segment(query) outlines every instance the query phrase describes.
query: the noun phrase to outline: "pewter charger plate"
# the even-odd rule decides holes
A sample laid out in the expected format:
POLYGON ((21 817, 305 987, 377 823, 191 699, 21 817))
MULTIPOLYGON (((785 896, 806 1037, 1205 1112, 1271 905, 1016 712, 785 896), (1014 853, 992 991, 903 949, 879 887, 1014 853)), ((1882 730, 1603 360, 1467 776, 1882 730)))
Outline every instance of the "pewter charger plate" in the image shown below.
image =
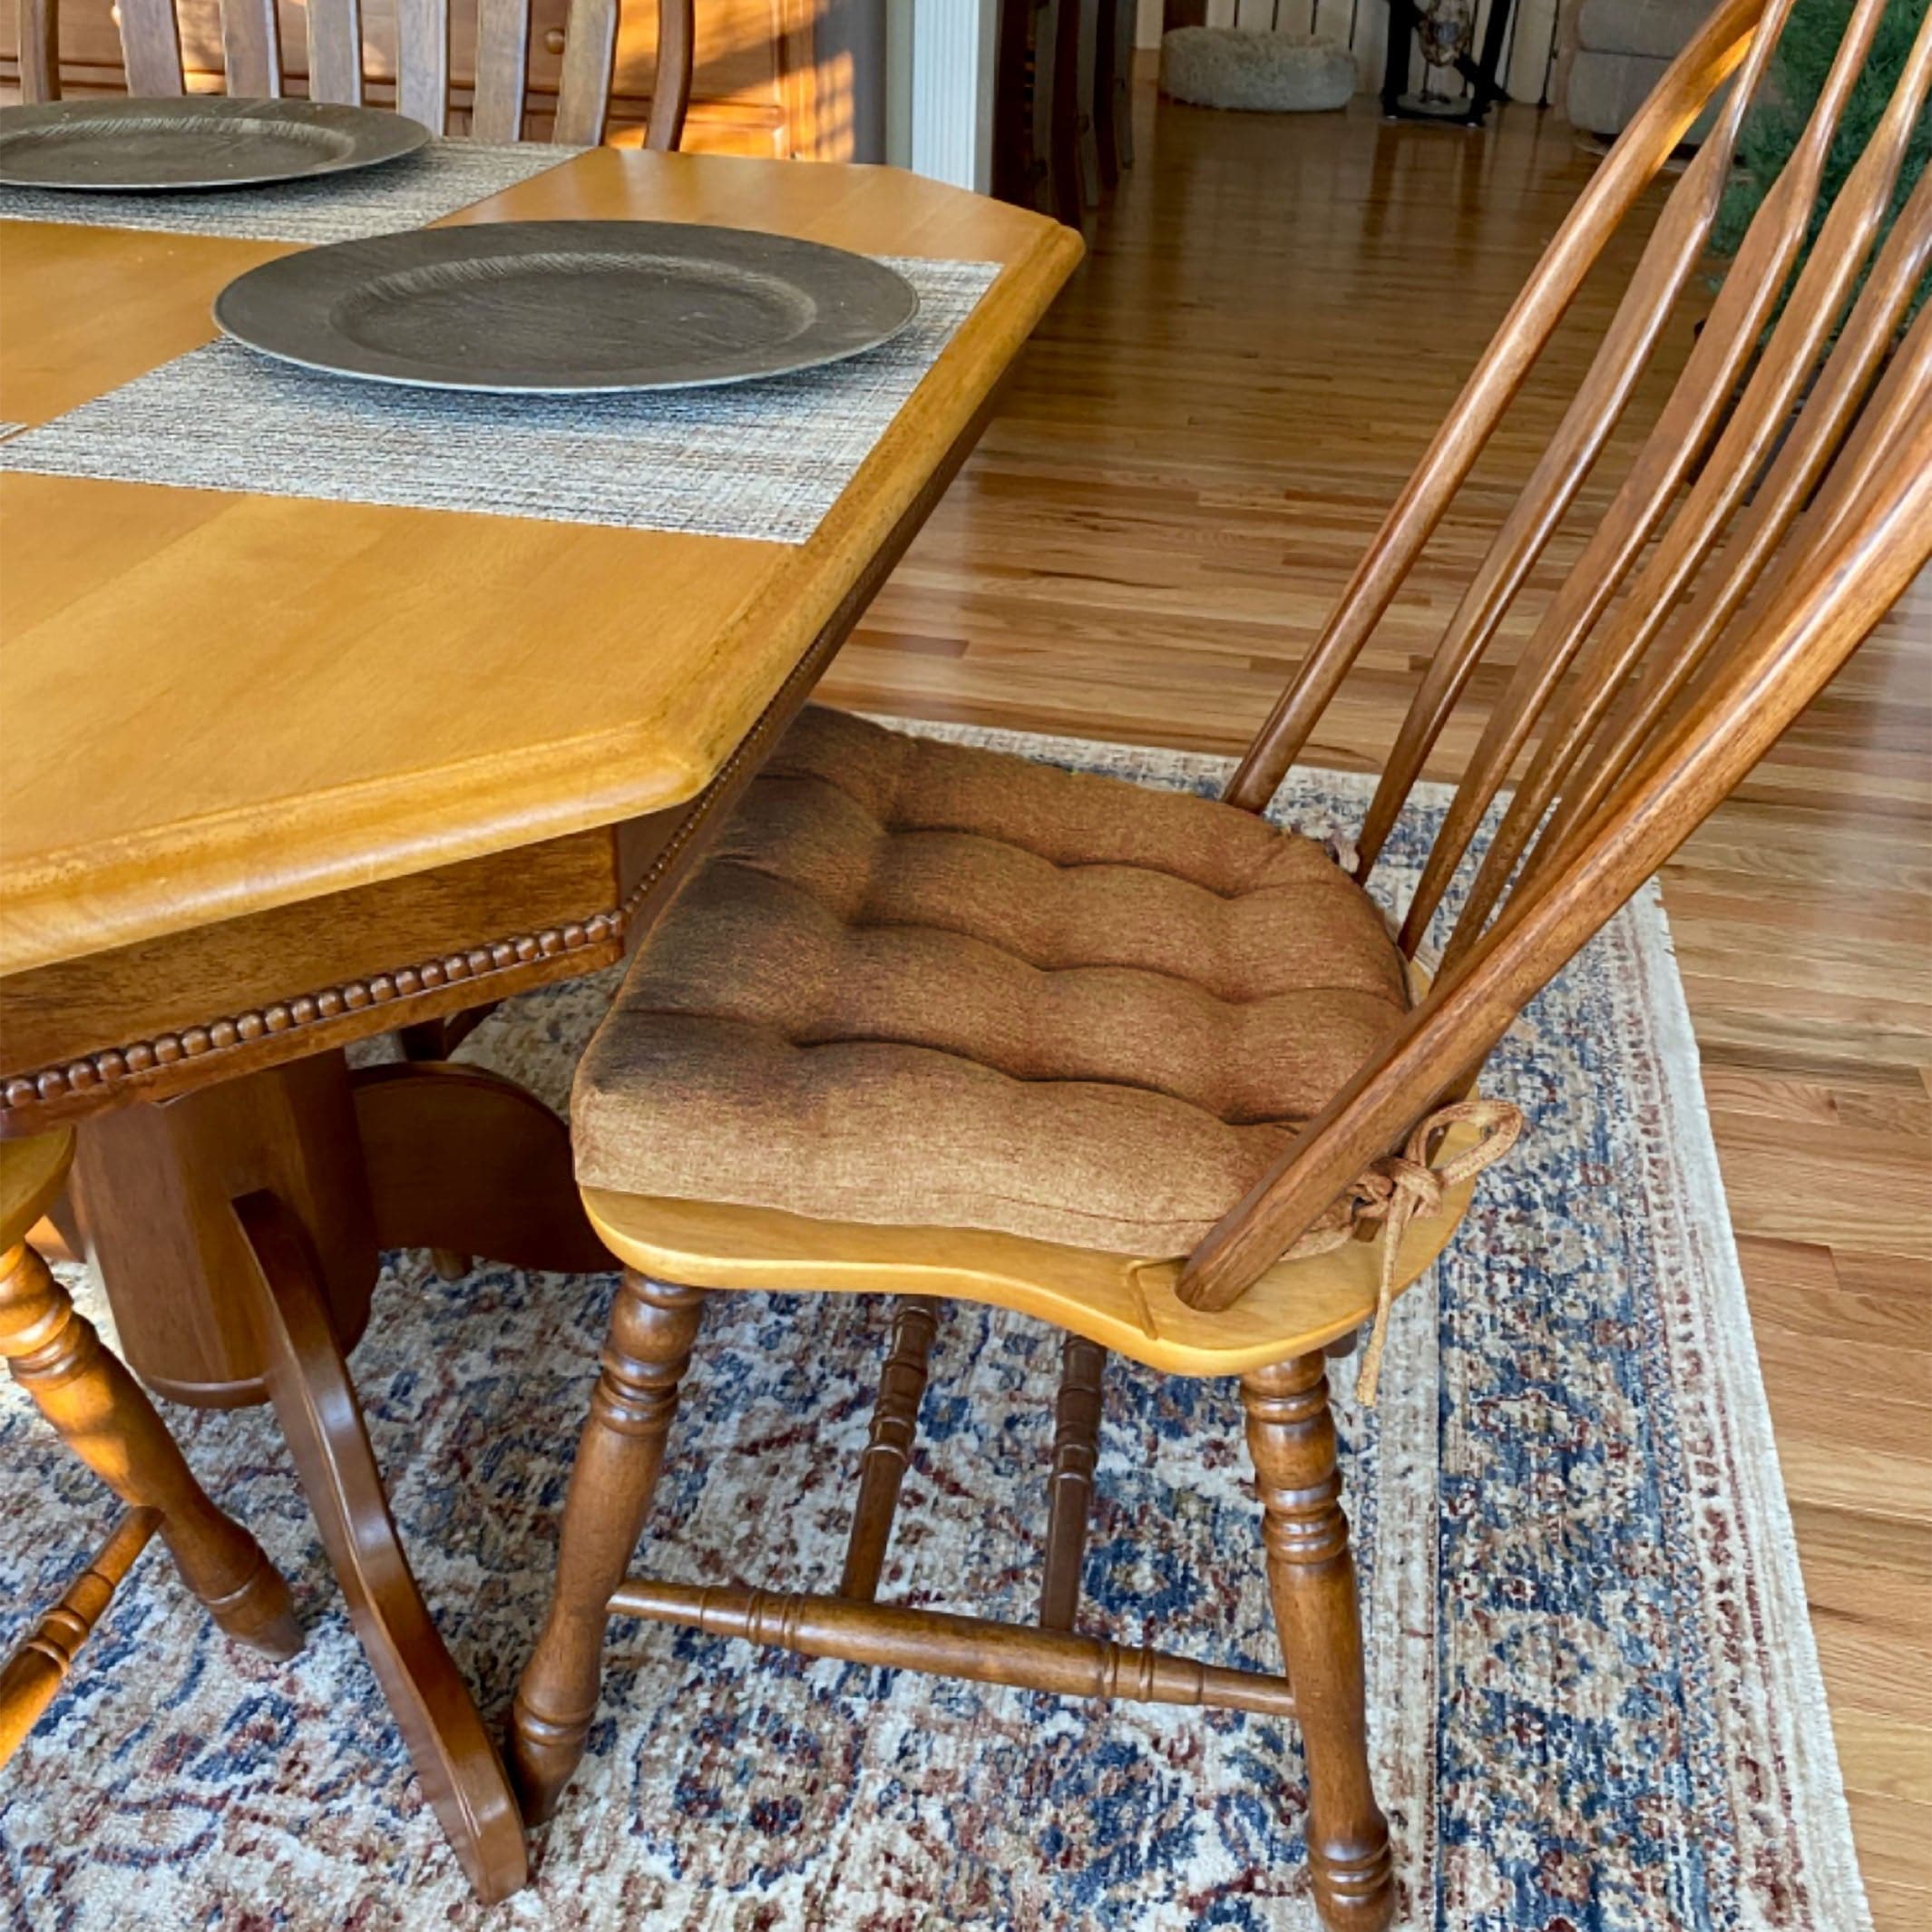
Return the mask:
POLYGON ((537 395, 682 389, 769 377, 836 362, 891 339, 916 317, 920 297, 905 278, 869 259, 817 243, 748 230, 665 222, 546 221, 420 229, 320 248, 273 260, 239 276, 216 300, 215 320, 229 336, 260 352, 311 368, 366 380, 448 389, 537 395))
POLYGON ((389 161, 419 149, 430 137, 423 124, 390 112, 303 101, 200 96, 178 98, 66 101, 0 109, 0 185, 98 192, 166 192, 246 187, 331 175, 389 161))

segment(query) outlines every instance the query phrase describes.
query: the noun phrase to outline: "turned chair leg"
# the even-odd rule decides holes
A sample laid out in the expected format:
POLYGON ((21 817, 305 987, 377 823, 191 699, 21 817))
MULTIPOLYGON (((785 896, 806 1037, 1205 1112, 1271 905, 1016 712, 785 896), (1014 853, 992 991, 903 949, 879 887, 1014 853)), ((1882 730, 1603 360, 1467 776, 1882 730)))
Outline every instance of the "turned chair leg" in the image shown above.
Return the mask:
POLYGON ((1318 1910, 1332 1932, 1382 1932, 1393 1920, 1396 1902, 1387 1824, 1374 1800, 1368 1758, 1362 1654, 1356 1588, 1322 1353, 1318 1353, 1247 1373, 1242 1382, 1247 1436, 1264 1509, 1264 1540, 1273 1606, 1303 1735, 1310 1790, 1308 1836, 1310 1864, 1318 1910))
POLYGON ((511 1773, 527 1824, 548 1819, 580 1761, 598 1700, 609 1600, 624 1577, 651 1503, 702 1308, 702 1291, 653 1282, 627 1269, 620 1285, 608 1340, 565 1500, 556 1578, 545 1623, 514 1697, 510 1742, 511 1773))
POLYGON ((0 1664, 0 1770, 9 1762, 71 1673, 78 1654, 159 1524, 159 1514, 149 1508, 127 1511, 55 1605, 46 1611, 9 1658, 0 1664))
POLYGON ((159 1513, 159 1529, 189 1586, 228 1634, 278 1660, 295 1656, 304 1644, 287 1584, 250 1534, 214 1505, 193 1476, 172 1437, 129 1371, 102 1343, 34 1249, 22 1242, 0 1256, 0 1355, 68 1447, 126 1503, 159 1513))
POLYGON ((1042 1630, 1073 1631, 1079 1609, 1088 1527, 1099 1450, 1106 1351, 1087 1338, 1068 1333, 1063 1338, 1061 1381, 1057 1400, 1048 1523, 1038 1622, 1042 1630))
POLYGON ((918 1412, 928 1381, 930 1354, 936 1333, 940 1303, 932 1298, 912 1296, 898 1299, 894 1315, 892 1350, 883 1371, 867 1445, 862 1459, 859 1491, 853 1515, 839 1595, 855 1600, 874 1600, 883 1572, 904 1476, 915 1446, 918 1412))

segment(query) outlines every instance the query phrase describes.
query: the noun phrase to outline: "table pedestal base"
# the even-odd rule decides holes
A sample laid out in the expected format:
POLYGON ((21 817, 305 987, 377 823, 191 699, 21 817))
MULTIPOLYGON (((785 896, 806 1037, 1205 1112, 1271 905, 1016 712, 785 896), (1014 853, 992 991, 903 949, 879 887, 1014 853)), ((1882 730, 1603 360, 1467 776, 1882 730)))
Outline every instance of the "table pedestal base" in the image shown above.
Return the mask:
POLYGON ((346 1351, 354 1347, 366 1324, 379 1249, 349 1070, 341 1052, 329 1052, 158 1102, 131 1107, 87 1120, 79 1129, 73 1182, 86 1242, 114 1311, 124 1359, 151 1390, 198 1408, 244 1406, 269 1399, 253 1317, 253 1266, 229 1204, 248 1193, 273 1192, 297 1214, 314 1244, 333 1331, 346 1351))
POLYGON ((392 1517, 345 1358, 366 1327, 380 1250, 405 1245, 450 1250, 535 1268, 581 1272, 613 1266, 577 1201, 564 1123, 524 1089, 481 1068, 443 1063, 389 1065, 351 1073, 340 1053, 327 1053, 170 1099, 101 1116, 82 1128, 76 1173, 82 1220, 117 1318, 125 1358, 159 1393, 200 1407, 272 1401, 359 1636, 402 1732, 424 1789, 478 1897, 491 1903, 519 1888, 527 1876, 522 1824, 500 1759, 420 1594, 392 1517))
POLYGON ((420 1781, 475 1892, 486 1904, 520 1889, 528 1876, 522 1820, 500 1758, 469 1693, 431 1618, 401 1545, 346 1362, 331 1327, 317 1261, 300 1221, 278 1196, 258 1192, 234 1204, 235 1223, 257 1261, 255 1313, 271 1398, 360 1640, 407 1745, 420 1781))

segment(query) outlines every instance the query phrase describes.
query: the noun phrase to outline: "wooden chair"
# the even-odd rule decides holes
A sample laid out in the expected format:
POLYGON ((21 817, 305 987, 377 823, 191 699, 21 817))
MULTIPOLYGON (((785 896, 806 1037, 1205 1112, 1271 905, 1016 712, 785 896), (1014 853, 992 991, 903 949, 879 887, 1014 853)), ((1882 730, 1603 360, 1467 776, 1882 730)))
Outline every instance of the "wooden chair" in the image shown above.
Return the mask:
POLYGON ((1099 0, 1094 88, 1094 115, 1100 192, 1104 197, 1117 187, 1122 171, 1133 164, 1132 89, 1137 8, 1135 0, 1099 0))
MULTIPOLYGON (((522 140, 531 25, 531 0, 477 0, 475 75, 469 133, 480 141, 505 142, 522 140)), ((620 0, 570 0, 552 141, 568 145, 596 145, 603 137, 617 42, 620 0)), ((441 135, 447 129, 450 90, 450 0, 397 0, 395 108, 441 135)), ((280 97, 287 80, 277 0, 220 0, 221 33, 227 93, 238 96, 280 97)), ((361 0, 307 0, 307 97, 331 102, 361 105, 365 97, 361 0)), ((175 0, 119 0, 118 15, 129 93, 138 96, 179 96, 186 87, 175 0)), ((694 0, 658 0, 658 67, 646 146, 674 151, 681 139, 692 83, 694 0)), ((20 0, 22 98, 29 103, 59 98, 58 0, 20 0)))
POLYGON ((1372 1399, 1388 1306, 1449 1240, 1478 1166, 1508 1144, 1514 1111, 1465 1099, 1511 1019, 1740 781, 1932 556, 1932 308, 1904 323, 1932 255, 1932 174, 1874 248, 1932 72, 1932 22, 1780 310, 1817 199, 1823 161, 1886 1, 1858 0, 1810 130, 1754 220, 1678 380, 1508 677, 1395 938, 1361 889, 1446 720, 1627 403, 1673 303, 1697 272, 1746 103, 1759 88, 1791 0, 1722 0, 1567 217, 1219 803, 1161 794, 805 712, 642 951, 580 1070, 572 1117, 579 1177, 593 1223, 626 1268, 565 1505, 554 1599, 513 1706, 512 1766, 532 1820, 549 1815, 583 1751, 611 1614, 686 1625, 808 1654, 1063 1693, 1294 1712, 1304 1736, 1313 1892, 1337 1932, 1374 1932, 1395 1914, 1388 1832, 1370 1785, 1355 1590, 1323 1357, 1367 1326, 1361 1392, 1372 1399), (629 1576, 707 1292, 750 1288, 896 1294, 902 1299, 837 1594, 783 1595, 629 1576), (1074 1616, 1107 1349, 1174 1373, 1240 1376, 1286 1677, 1234 1673, 1077 1633, 1074 1616), (1260 817, 1604 245, 1722 82, 1736 77, 1710 138, 1670 193, 1584 383, 1469 583, 1419 686, 1353 851, 1339 863, 1260 817), (1066 1332, 1038 1628, 873 1602, 939 1303, 951 1297, 1024 1310, 1066 1332), (1525 772, 1428 984, 1417 962, 1485 809, 1516 769, 1525 772))
POLYGON ((0 1145, 0 1356, 67 1445, 130 1507, 86 1568, 0 1667, 0 1765, 9 1759, 57 1693, 83 1645, 134 1561, 157 1531, 167 1543, 189 1586, 229 1634, 278 1660, 294 1656, 304 1644, 286 1583, 249 1533, 216 1507, 197 1482, 163 1423, 125 1367, 105 1347, 25 1237, 59 1199, 73 1156, 73 1134, 63 1132, 0 1145))
POLYGON ((1069 227, 1081 228, 1100 196, 1103 159, 1097 132, 1096 98, 1102 0, 1001 0, 997 24, 994 122, 993 189, 1000 197, 1051 215, 1069 227))

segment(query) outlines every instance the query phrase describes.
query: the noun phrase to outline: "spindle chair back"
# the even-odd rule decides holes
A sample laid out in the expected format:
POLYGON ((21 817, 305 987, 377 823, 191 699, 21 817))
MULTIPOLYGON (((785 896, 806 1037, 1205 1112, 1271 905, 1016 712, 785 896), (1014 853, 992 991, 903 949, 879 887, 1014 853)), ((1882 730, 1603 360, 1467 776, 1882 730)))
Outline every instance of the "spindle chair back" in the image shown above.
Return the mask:
MULTIPOLYGON (((1228 1309, 1349 1182, 1470 1078, 1516 1012, 1742 777, 1752 761, 1821 687, 1925 559, 1915 482, 1897 463, 1923 424, 1928 370, 1927 317, 1906 324, 1932 262, 1932 177, 1901 195, 1901 172, 1932 82, 1932 15, 1923 19, 1888 106, 1800 263, 1830 153, 1887 2, 1856 0, 1833 65, 1800 141, 1755 213, 1664 405, 1533 628, 1477 741, 1400 921, 1402 951, 1429 961, 1432 923, 1448 927, 1433 988, 1404 1026, 1190 1256, 1178 1293, 1200 1310, 1228 1309), (1765 691, 1752 668, 1775 637, 1782 675, 1765 691), (1880 528, 1899 542, 1882 557, 1864 547, 1880 528), (1449 919, 1443 909, 1467 861, 1466 890, 1449 919), (1478 835, 1493 805, 1501 820, 1485 846, 1478 835)), ((1367 644, 1594 262, 1718 84, 1732 82, 1708 137, 1672 190, 1583 383, 1468 584, 1420 678, 1357 839, 1351 868, 1365 882, 1454 711, 1622 417, 1679 301, 1701 269, 1748 107, 1761 95, 1792 0, 1725 0, 1664 77, 1562 225, 1225 791, 1231 804, 1262 811, 1367 644)))
MULTIPOLYGON (((859 723, 805 714, 723 837, 724 849, 647 941, 580 1073, 572 1108, 583 1198, 593 1225, 626 1265, 564 1511, 557 1586, 512 1713, 512 1765, 528 1815, 554 1808, 584 1749, 612 1614, 696 1627, 799 1653, 1055 1692, 1293 1714, 1306 1761, 1312 1889, 1332 1932, 1383 1932, 1397 1908, 1388 1830, 1371 1787, 1358 1612, 1323 1357, 1371 1322, 1360 1387, 1372 1400, 1385 1320, 1466 1209, 1474 1170, 1507 1147, 1514 1109, 1468 1098, 1488 1054, 1523 1007, 1732 790, 1932 558, 1932 305, 1911 316, 1932 258, 1932 175, 1904 190, 1908 151, 1932 82, 1932 17, 1830 207, 1820 187, 1888 0, 1853 0, 1841 47, 1800 143, 1751 222, 1627 472, 1596 483, 1575 559, 1539 610, 1436 834, 1396 936, 1305 849, 1260 951, 1272 961, 1319 929, 1325 983, 1373 955, 1410 996, 1224 1213, 1219 1194, 1193 1226, 1221 1215, 1187 1253, 1079 1239, 1118 1208, 1107 1179, 1150 1188, 1179 1160, 1186 1107, 1146 1117, 1155 1156, 1098 1129, 1058 1167, 1015 1105, 987 1156, 961 1124, 976 1090, 950 1066, 1028 1089, 1107 1088, 1115 1117, 1145 1094, 1185 1095, 1169 1037, 1128 968, 1183 978, 1193 955, 1242 953, 1225 921, 1188 946, 1136 948, 1069 893, 1030 901, 1011 881, 983 901, 1043 941, 1003 981, 985 951, 939 965, 949 934, 985 942, 970 883, 949 896, 941 860, 912 843, 934 833, 1064 873, 1152 872, 1190 847, 1163 841, 1168 807, 1119 784, 1104 811, 1127 832, 1109 844, 1080 832, 1098 781, 1041 776, 1021 760, 893 747, 859 723), (835 1595, 691 1586, 629 1574, 707 1292, 752 1288, 893 1294, 900 1299, 854 1512, 846 1566, 835 1595), (1164 1371, 1239 1375, 1285 1678, 1131 1648, 1075 1629, 1087 1500, 1094 1482, 1106 1350, 1164 1371), (1020 1308, 1065 1331, 1036 1627, 874 1602, 941 1301, 949 1297, 1020 1308), (944 1006, 1100 967, 1129 1044, 1105 1059, 1043 1000, 984 1048, 944 1006), (796 1175, 827 1142, 840 1165, 807 1205, 796 1175), (916 1152, 920 1097, 944 1097, 953 1114, 916 1152), (854 1049, 837 1071, 817 1075, 806 1049, 854 1049), (901 951, 833 933, 915 932, 901 951), (866 882, 854 911, 816 879, 866 882), (1018 1224, 1042 1198, 1063 1233, 1018 1224), (688 1109, 656 1098, 681 1083, 699 1098, 688 1109), (1055 823, 1016 826, 1022 797, 1055 823), (821 829, 862 819, 848 846, 821 829)), ((1719 201, 1794 0, 1721 0, 1580 196, 1229 784, 1195 825, 1201 850, 1254 832, 1594 265, 1718 91, 1731 83, 1698 154, 1670 190, 1583 380, 1508 510, 1419 680, 1352 851, 1337 854, 1360 887, 1541 558, 1612 450, 1669 325, 1704 270, 1719 201)), ((1273 1114, 1195 1104, 1221 1127, 1273 1114)), ((1216 997, 1244 1010, 1258 1003, 1242 986, 1216 997)))
MULTIPOLYGON (((512 142, 523 139, 532 15, 531 0, 476 0, 475 73, 468 132, 480 141, 512 142)), ((596 145, 603 137, 616 51, 620 0, 570 0, 552 141, 568 145, 596 145)), ((448 127, 451 88, 451 0, 395 0, 395 108, 441 135, 448 127)), ((311 100, 355 106, 366 102, 363 0, 307 0, 307 92, 311 100)), ((220 0, 225 91, 234 96, 276 98, 285 93, 288 79, 277 0, 220 0)), ((129 94, 139 97, 180 96, 187 87, 175 0, 119 0, 117 15, 129 94)), ((658 0, 657 65, 646 146, 673 151, 681 139, 692 82, 694 0, 658 0)), ((59 98, 59 0, 20 0, 22 99, 33 103, 59 98)))

